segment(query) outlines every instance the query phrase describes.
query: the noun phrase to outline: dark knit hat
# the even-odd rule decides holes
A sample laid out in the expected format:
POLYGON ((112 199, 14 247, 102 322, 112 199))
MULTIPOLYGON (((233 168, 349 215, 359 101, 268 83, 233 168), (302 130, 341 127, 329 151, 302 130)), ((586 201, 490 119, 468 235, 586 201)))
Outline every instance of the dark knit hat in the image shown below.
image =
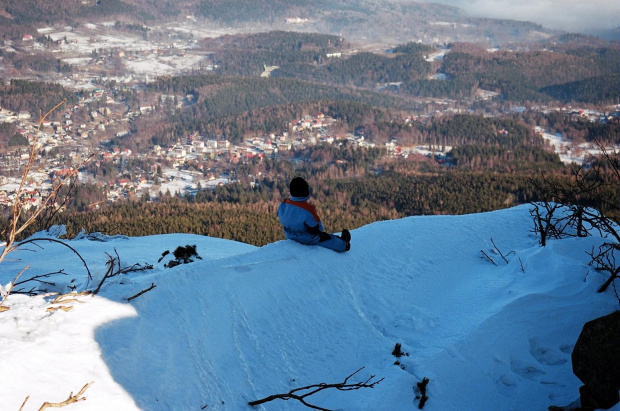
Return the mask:
POLYGON ((291 180, 290 185, 290 193, 292 197, 309 197, 309 186, 307 182, 303 178, 299 177, 296 177, 291 180))

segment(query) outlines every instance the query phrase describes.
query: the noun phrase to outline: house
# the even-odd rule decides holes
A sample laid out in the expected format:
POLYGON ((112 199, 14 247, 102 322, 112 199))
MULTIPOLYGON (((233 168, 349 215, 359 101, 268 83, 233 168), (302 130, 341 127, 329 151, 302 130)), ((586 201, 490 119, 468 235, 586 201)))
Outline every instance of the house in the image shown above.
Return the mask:
POLYGON ((194 152, 203 152, 205 147, 205 145, 204 141, 198 140, 193 140, 192 143, 192 145, 194 152))
POLYGON ((22 206, 24 210, 27 210, 34 207, 35 209, 40 203, 40 199, 38 198, 27 198, 22 202, 22 206))
POLYGON ((33 41, 34 39, 32 35, 28 34, 27 34, 22 37, 22 41, 33 41))
POLYGON ((185 148, 181 147, 175 147, 173 151, 172 152, 173 157, 178 159, 183 158, 187 155, 187 152, 185 148))

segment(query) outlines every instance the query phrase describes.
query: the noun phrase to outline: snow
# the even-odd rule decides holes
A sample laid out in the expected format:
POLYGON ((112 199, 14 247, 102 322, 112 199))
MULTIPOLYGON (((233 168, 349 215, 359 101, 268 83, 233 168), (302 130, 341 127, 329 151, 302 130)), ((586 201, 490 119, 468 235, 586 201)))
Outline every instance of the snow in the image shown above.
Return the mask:
POLYGON ((38 242, 8 255, 0 271, 0 284, 7 285, 27 264, 31 266, 21 278, 63 269, 66 274, 46 279, 57 284, 48 291, 93 290, 106 272, 109 256, 120 256, 122 266, 153 264, 154 268, 109 278, 96 296, 84 295, 62 305, 74 307, 69 311, 47 311, 55 296, 10 295, 6 303, 11 309, 0 314, 0 397, 6 409, 18 409, 28 395, 25 411, 38 409, 44 401, 61 402, 90 382, 84 400, 68 406, 67 410, 147 409, 152 410, 308 410, 300 402, 276 400, 251 409, 247 402, 307 385, 339 382, 363 366, 350 382, 384 378, 376 387, 349 391, 326 390, 305 399, 312 404, 335 410, 415 410, 414 386, 426 376, 429 380, 425 410, 531 410, 569 404, 577 400, 581 382, 572 374, 571 351, 585 322, 619 309, 613 291, 595 292, 606 278, 588 266, 587 252, 604 240, 595 237, 554 240, 542 248, 533 234, 528 205, 489 213, 459 216, 422 216, 374 223, 352 231, 352 250, 344 254, 283 240, 261 247, 197 235, 175 234, 141 237, 82 235, 66 242, 85 259, 94 279, 89 280, 83 263, 70 249, 54 242, 38 242), (195 244, 201 260, 165 269, 170 255, 158 262, 164 251, 195 244), (391 354, 397 342, 408 355, 397 359, 391 354), (127 298, 153 285, 157 287, 128 302, 127 298), (509 260, 507 264, 493 249, 492 240, 509 260), (480 256, 483 249, 497 265, 480 256))
POLYGON ((67 58, 61 60, 67 64, 79 66, 86 65, 90 64, 93 59, 91 58, 93 57, 77 57, 73 58, 67 58))
POLYGON ((446 54, 450 52, 450 50, 448 49, 439 49, 439 50, 432 53, 425 57, 425 60, 429 62, 438 61, 443 61, 445 57, 446 54))
MULTIPOLYGON (((559 155, 561 162, 568 164, 575 163, 580 165, 585 163, 589 158, 599 156, 603 153, 599 146, 594 143, 584 143, 576 145, 567 140, 563 139, 561 135, 542 132, 541 134, 543 138, 554 150, 559 155)), ((606 151, 610 153, 619 151, 620 147, 616 145, 611 147, 606 147, 606 151)))
POLYGON ((154 75, 158 76, 171 74, 179 71, 186 70, 199 66, 204 59, 204 56, 194 55, 188 55, 181 56, 157 57, 153 55, 147 56, 145 59, 132 61, 128 60, 124 62, 126 69, 133 73, 154 75))
POLYGON ((163 175, 167 180, 162 182, 158 185, 148 184, 144 184, 142 188, 147 188, 150 192, 152 197, 156 197, 158 193, 165 194, 168 190, 172 194, 177 194, 185 195, 188 191, 192 191, 197 189, 199 185, 203 188, 209 188, 213 189, 218 186, 228 184, 232 182, 231 180, 225 177, 221 177, 210 180, 200 172, 185 170, 169 169, 165 169, 163 175), (173 177, 173 179, 169 180, 168 179, 168 178, 173 177))

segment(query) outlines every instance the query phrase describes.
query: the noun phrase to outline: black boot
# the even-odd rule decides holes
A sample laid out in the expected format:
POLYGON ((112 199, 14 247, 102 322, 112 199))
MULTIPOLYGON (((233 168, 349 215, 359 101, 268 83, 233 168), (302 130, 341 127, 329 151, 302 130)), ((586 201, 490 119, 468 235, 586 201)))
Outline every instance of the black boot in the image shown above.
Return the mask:
POLYGON ((350 242, 351 238, 351 234, 350 233, 347 229, 343 229, 341 234, 341 238, 346 242, 350 242))

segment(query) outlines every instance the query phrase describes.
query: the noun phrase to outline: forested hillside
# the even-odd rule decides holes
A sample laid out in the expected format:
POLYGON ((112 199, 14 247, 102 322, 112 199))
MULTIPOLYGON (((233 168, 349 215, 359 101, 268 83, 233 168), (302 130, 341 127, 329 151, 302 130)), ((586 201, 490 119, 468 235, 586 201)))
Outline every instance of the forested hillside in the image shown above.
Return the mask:
MULTIPOLYGON (((250 130, 267 133, 284 131, 288 126, 288 122, 300 117, 310 106, 318 107, 319 102, 328 108, 332 105, 339 108, 340 112, 335 112, 335 116, 354 117, 344 107, 349 105, 358 112, 360 103, 367 109, 363 116, 372 116, 373 112, 378 112, 385 108, 402 106, 401 102, 392 96, 361 90, 330 87, 293 79, 226 77, 206 75, 178 77, 162 80, 149 87, 149 92, 170 94, 193 95, 193 103, 185 110, 176 112, 165 120, 167 130, 158 134, 153 142, 157 144, 166 144, 185 134, 189 130, 195 130, 204 135, 221 135, 234 142, 240 142, 250 130)), ((143 127, 154 127, 151 122, 143 127)))
MULTIPOLYGON (((27 111, 33 115, 46 112, 55 105, 65 100, 69 105, 74 104, 78 101, 78 97, 76 93, 68 90, 57 84, 27 81, 14 79, 7 84, 0 81, 0 107, 16 112, 23 111, 27 111)), ((57 114, 52 114, 52 119, 57 114)))
POLYGON ((231 36, 205 41, 203 47, 213 51, 212 59, 220 74, 231 75, 258 76, 268 66, 275 66, 270 76, 293 78, 320 83, 376 90, 414 97, 426 97, 460 99, 473 99, 479 89, 500 93, 501 99, 516 102, 550 102, 554 100, 610 104, 620 98, 620 45, 598 39, 594 48, 585 46, 595 41, 586 36, 560 36, 557 43, 549 42, 531 45, 525 49, 489 51, 475 44, 455 43, 447 46, 444 60, 428 62, 427 57, 437 50, 433 47, 417 43, 402 44, 385 53, 355 52, 350 44, 335 36, 281 32, 263 34, 231 36), (445 80, 433 80, 430 76, 439 73, 445 76, 445 80))
POLYGON ((518 102, 527 101, 540 101, 547 102, 553 99, 564 101, 587 101, 595 103, 611 103, 620 96, 620 79, 617 74, 620 67, 620 46, 611 43, 595 51, 567 48, 564 52, 544 51, 517 52, 505 51, 489 52, 485 50, 468 47, 464 49, 458 45, 454 46, 451 52, 446 55, 441 70, 466 91, 474 84, 479 88, 500 93, 504 99, 518 102))

